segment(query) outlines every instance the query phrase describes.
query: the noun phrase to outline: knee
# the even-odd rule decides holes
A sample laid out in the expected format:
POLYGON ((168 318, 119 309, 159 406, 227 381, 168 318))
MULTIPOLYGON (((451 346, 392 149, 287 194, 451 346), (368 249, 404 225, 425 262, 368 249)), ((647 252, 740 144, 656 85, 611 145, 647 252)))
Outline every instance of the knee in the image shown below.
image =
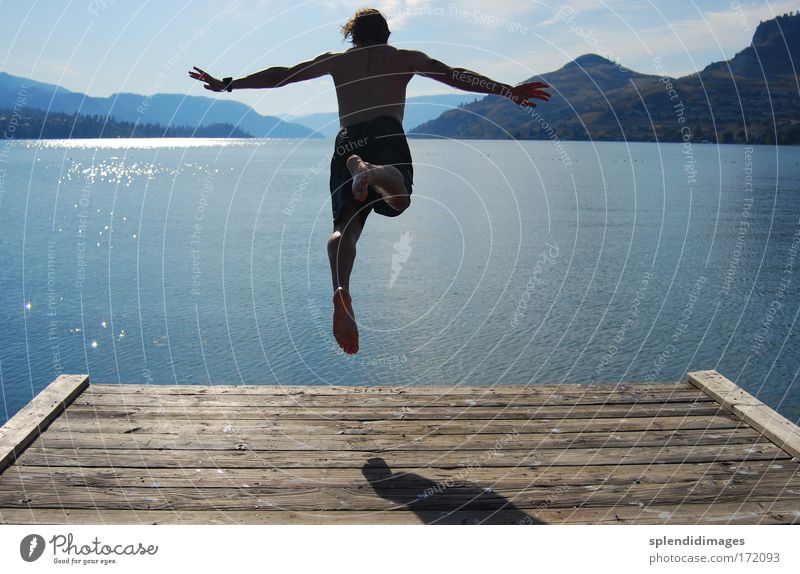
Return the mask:
POLYGON ((343 233, 336 229, 329 237, 327 243, 327 247, 329 254, 337 254, 342 248, 355 247, 355 243, 350 233, 343 233))
POLYGON ((410 205, 411 199, 409 195, 400 195, 392 198, 392 202, 390 205, 393 209, 399 213, 403 213, 410 205))
POLYGON ((328 239, 327 243, 327 247, 329 252, 333 252, 337 251, 342 240, 343 236, 341 232, 337 230, 332 233, 328 239))

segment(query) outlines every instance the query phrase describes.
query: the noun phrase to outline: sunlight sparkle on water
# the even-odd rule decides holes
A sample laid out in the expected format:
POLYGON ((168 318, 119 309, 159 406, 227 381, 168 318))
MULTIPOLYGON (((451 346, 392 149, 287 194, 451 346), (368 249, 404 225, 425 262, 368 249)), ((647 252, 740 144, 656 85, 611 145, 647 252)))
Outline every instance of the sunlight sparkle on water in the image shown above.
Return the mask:
POLYGON ((102 149, 139 149, 143 150, 162 149, 181 149, 189 147, 195 147, 204 148, 208 147, 258 145, 271 140, 223 138, 112 138, 102 139, 75 139, 33 140, 25 143, 30 147, 35 147, 41 149, 59 149, 63 148, 89 150, 102 149))

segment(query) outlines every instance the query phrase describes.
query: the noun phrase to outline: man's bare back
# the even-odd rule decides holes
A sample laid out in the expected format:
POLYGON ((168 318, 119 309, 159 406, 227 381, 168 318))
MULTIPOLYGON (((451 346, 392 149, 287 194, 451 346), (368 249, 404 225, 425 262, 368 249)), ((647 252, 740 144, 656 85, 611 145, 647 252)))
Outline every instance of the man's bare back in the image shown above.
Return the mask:
POLYGON ((220 81, 197 67, 189 73, 191 77, 204 83, 206 89, 219 92, 250 88, 272 88, 329 75, 334 81, 338 102, 340 130, 331 164, 331 195, 335 229, 327 241, 334 291, 333 333, 343 351, 351 355, 359 350, 359 336, 349 290, 349 281, 356 254, 356 245, 368 214, 373 210, 391 218, 405 211, 410 203, 413 180, 411 157, 402 127, 407 86, 413 75, 421 75, 465 91, 503 96, 523 107, 534 107, 533 98, 547 101, 550 96, 544 89, 548 85, 538 82, 522 84, 514 87, 461 68, 452 68, 418 51, 394 48, 386 43, 390 33, 384 17, 375 9, 360 9, 343 28, 344 37, 352 37, 354 47, 344 52, 329 52, 291 67, 273 67, 240 79, 226 78, 220 81))
POLYGON ((393 116, 402 123, 403 119, 407 85, 413 76, 414 71, 409 64, 407 51, 383 44, 361 48, 354 48, 341 53, 331 54, 330 73, 336 87, 340 122, 340 126, 344 127, 351 124, 363 122, 382 116, 393 116))

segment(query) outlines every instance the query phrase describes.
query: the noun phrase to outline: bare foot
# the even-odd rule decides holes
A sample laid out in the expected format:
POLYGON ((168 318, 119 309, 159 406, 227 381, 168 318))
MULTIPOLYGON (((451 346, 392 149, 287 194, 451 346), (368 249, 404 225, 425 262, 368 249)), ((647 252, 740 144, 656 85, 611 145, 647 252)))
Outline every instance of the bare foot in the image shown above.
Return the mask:
POLYGON ((352 189, 355 199, 360 202, 364 202, 367 198, 368 192, 368 187, 371 182, 370 170, 372 166, 362 160, 360 156, 356 155, 352 155, 348 159, 346 163, 348 169, 353 177, 352 189))
POLYGON ((333 333, 338 343, 345 353, 350 354, 354 354, 358 352, 359 346, 359 336, 356 321, 355 321, 351 298, 348 292, 343 287, 339 287, 334 294, 333 301, 334 305, 333 326, 333 333))

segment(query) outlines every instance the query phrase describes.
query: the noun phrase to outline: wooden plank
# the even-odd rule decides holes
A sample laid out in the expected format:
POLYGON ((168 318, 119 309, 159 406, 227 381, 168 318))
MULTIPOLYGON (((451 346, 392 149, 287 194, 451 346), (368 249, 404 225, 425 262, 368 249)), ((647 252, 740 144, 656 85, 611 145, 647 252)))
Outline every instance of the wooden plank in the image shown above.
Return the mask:
POLYGON ((650 392, 632 391, 613 393, 600 393, 588 391, 579 393, 567 392, 544 394, 473 396, 460 394, 439 396, 427 395, 372 394, 368 395, 301 395, 287 396, 254 394, 248 395, 160 394, 149 395, 142 393, 130 394, 98 392, 91 387, 76 401, 75 405, 98 406, 126 406, 219 407, 292 407, 297 408, 310 407, 353 408, 358 409, 378 407, 470 407, 474 406, 489 407, 567 405, 589 405, 663 403, 678 402, 708 402, 713 400, 697 389, 668 392, 650 392))
POLYGON ((15 460, 18 456, 43 429, 55 418, 89 385, 89 375, 61 375, 38 394, 0 429, 0 472, 15 460))
MULTIPOLYGON (((542 449, 528 452, 503 449, 467 451, 407 451, 396 457, 387 456, 391 465, 398 459, 405 466, 449 468, 476 467, 493 467, 645 464, 759 460, 777 461, 790 458, 788 454, 769 442, 746 444, 632 448, 603 447, 599 448, 542 449)), ((89 466, 162 468, 361 468, 368 459, 386 454, 379 451, 332 451, 328 452, 308 451, 253 451, 245 449, 234 451, 116 449, 47 449, 33 444, 19 457, 19 464, 35 466, 89 466)))
MULTIPOLYGON (((336 511, 328 512, 300 512, 263 510, 241 511, 218 511, 211 509, 199 511, 118 511, 83 509, 0 508, 0 524, 67 524, 71 525, 92 524, 194 524, 198 525, 257 524, 267 525, 314 524, 342 525, 349 524, 518 524, 518 513, 461 511, 451 512, 396 510, 385 512, 336 511)), ((611 507, 564 509, 535 509, 527 511, 535 523, 572 524, 702 524, 711 525, 744 524, 800 524, 800 500, 782 500, 779 505, 766 502, 681 504, 677 506, 611 507)))
POLYGON ((461 435, 443 435, 429 436, 410 434, 385 435, 379 436, 295 434, 287 436, 266 436, 262 434, 234 433, 221 433, 213 435, 176 437, 159 433, 77 433, 48 431, 41 436, 37 444, 48 449, 72 448, 91 449, 116 449, 223 450, 240 450, 244 448, 255 451, 305 450, 322 451, 396 451, 485 450, 495 448, 518 450, 549 449, 561 449, 577 447, 649 447, 687 445, 729 444, 767 442, 767 438, 751 428, 709 430, 632 431, 609 432, 481 434, 472 437, 461 435))
POLYGON ((560 508, 641 505, 679 505, 688 501, 697 503, 749 501, 756 502, 778 502, 797 499, 796 491, 800 488, 800 477, 795 474, 762 477, 758 482, 706 479, 682 481, 676 480, 661 484, 635 483, 619 485, 602 484, 583 487, 534 485, 518 487, 507 486, 500 483, 489 486, 462 483, 438 484, 433 481, 411 483, 406 477, 383 479, 372 484, 366 482, 337 487, 315 486, 289 488, 261 486, 211 488, 203 487, 95 487, 87 486, 64 488, 45 482, 28 483, 23 487, 0 491, 0 507, 83 508, 91 507, 118 510, 201 510, 212 508, 219 510, 278 509, 298 511, 335 510, 352 510, 375 511, 406 507, 430 510, 501 510, 510 504, 521 510, 536 508, 546 501, 550 508, 560 508))
POLYGON ((334 395, 361 396, 374 394, 411 396, 420 395, 455 395, 462 394, 474 397, 486 397, 498 394, 506 394, 517 395, 568 392, 579 393, 587 391, 613 393, 635 390, 658 393, 676 391, 691 391, 696 388, 684 380, 677 382, 600 384, 567 383, 553 384, 501 385, 480 387, 460 385, 447 386, 439 385, 388 386, 338 386, 316 385, 305 386, 295 385, 286 386, 274 385, 148 385, 126 384, 92 384, 92 388, 99 392, 129 394, 176 394, 253 395, 277 395, 281 396, 302 395, 334 395))
MULTIPOLYGON (((560 523, 597 524, 694 524, 720 525, 741 524, 800 524, 800 501, 782 500, 778 503, 772 502, 755 502, 751 501, 726 503, 717 502, 707 503, 694 503, 688 502, 675 506, 655 505, 590 509, 561 510, 556 509, 548 515, 549 519, 560 523)), ((537 511, 536 516, 541 516, 537 511)))
POLYGON ((719 402, 722 406, 760 432, 793 457, 800 458, 800 428, 728 379, 714 370, 693 372, 688 374, 688 380, 704 392, 719 402))
MULTIPOLYGON (((662 484, 673 480, 683 482, 705 479, 759 482, 765 475, 795 477, 800 473, 800 464, 790 460, 784 463, 757 460, 734 463, 724 462, 644 464, 588 466, 584 465, 571 466, 486 468, 482 467, 453 469, 392 467, 393 473, 404 477, 409 482, 438 481, 444 483, 466 482, 491 486, 498 484, 505 486, 523 487, 532 485, 549 486, 566 485, 576 487, 604 484, 620 485, 633 483, 662 484)), ((148 487, 152 488, 173 487, 236 487, 259 486, 290 488, 316 486, 349 486, 367 481, 361 468, 303 468, 290 470, 271 468, 260 469, 244 468, 150 468, 145 471, 135 468, 86 467, 52 466, 48 467, 13 465, 0 478, 0 488, 7 490, 31 483, 39 484, 50 483, 64 488, 85 486, 102 487, 148 487)))
POLYGON ((513 420, 497 419, 481 421, 340 421, 256 420, 240 421, 234 424, 224 420, 210 421, 185 420, 177 421, 166 417, 143 420, 106 419, 99 416, 71 418, 68 410, 50 425, 49 431, 77 433, 156 433, 175 436, 199 436, 218 433, 237 434, 259 433, 264 436, 317 435, 367 435, 374 436, 403 434, 411 436, 502 434, 510 432, 566 432, 607 431, 720 429, 751 428, 747 424, 724 410, 721 415, 636 417, 632 418, 549 419, 513 420))
POLYGON ((71 419, 79 417, 96 417, 133 419, 169 417, 176 421, 189 420, 225 420, 231 422, 256 419, 333 420, 482 420, 499 418, 521 420, 536 418, 588 418, 673 416, 686 415, 715 415, 727 411, 714 401, 699 402, 628 405, 593 405, 561 406, 485 408, 480 406, 460 408, 443 407, 395 408, 383 408, 379 407, 368 409, 311 407, 302 409, 240 406, 227 408, 223 407, 121 407, 72 405, 69 410, 71 419))

